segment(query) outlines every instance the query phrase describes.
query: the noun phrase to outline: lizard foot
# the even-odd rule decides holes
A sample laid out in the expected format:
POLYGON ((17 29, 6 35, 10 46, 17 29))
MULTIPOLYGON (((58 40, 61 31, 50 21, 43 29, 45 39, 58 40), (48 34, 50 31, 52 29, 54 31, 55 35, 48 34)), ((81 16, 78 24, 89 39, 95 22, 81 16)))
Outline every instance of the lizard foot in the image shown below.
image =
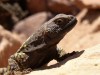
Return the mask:
POLYGON ((24 69, 23 72, 23 74, 27 74, 31 72, 33 70, 30 68, 26 69, 24 69))

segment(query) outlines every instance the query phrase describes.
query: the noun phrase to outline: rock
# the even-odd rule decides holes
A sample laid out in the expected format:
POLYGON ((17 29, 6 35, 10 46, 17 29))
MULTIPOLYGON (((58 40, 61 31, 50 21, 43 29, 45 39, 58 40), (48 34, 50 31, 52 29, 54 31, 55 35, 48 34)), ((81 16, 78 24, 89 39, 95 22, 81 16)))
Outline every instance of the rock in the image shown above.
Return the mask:
POLYGON ((41 70, 34 71, 29 74, 26 75, 100 75, 100 44, 98 45, 91 48, 85 49, 85 50, 83 53, 82 51, 66 59, 62 62, 58 65, 60 66, 56 65, 54 65, 56 66, 49 69, 41 70), (77 58, 73 58, 76 56, 79 56, 77 58))
POLYGON ((27 4, 28 8, 32 14, 33 13, 44 11, 48 11, 51 12, 55 14, 60 13, 67 13, 67 14, 71 13, 76 14, 78 10, 76 7, 76 6, 73 5, 71 1, 67 0, 41 0, 43 1, 39 0, 36 1, 32 0, 27 0, 27 4))
POLYGON ((13 30, 13 31, 19 35, 23 40, 26 40, 26 37, 27 38, 35 31, 46 21, 47 21, 48 17, 49 19, 49 14, 45 12, 42 12, 35 14, 23 20, 16 24, 13 30), (25 39, 24 39, 24 38, 25 38, 25 39))
POLYGON ((9 9, 2 7, 6 5, 1 2, 0 7, 0 23, 5 29, 12 30, 14 24, 14 20, 12 18, 11 12, 10 14, 7 10, 9 9))
POLYGON ((0 67, 6 67, 8 63, 8 59, 10 56, 10 55, 14 54, 21 45, 21 41, 18 36, 6 30, 1 26, 0 27, 0 67))
POLYGON ((73 13, 71 12, 75 11, 76 8, 75 7, 69 0, 47 0, 47 5, 48 3, 47 9, 52 12, 55 13, 73 13))
POLYGON ((46 0, 26 0, 27 2, 27 6, 30 12, 33 13, 44 11, 46 11, 46 0))
POLYGON ((73 3, 80 9, 86 8, 91 9, 100 9, 100 0, 73 0, 73 3))

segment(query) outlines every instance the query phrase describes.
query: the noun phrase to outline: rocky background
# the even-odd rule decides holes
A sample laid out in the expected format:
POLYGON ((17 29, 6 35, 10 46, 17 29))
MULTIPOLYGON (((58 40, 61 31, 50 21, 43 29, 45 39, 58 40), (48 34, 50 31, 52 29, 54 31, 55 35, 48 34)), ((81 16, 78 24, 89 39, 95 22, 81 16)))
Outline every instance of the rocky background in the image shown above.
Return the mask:
MULTIPOLYGON (((87 48, 97 45, 96 47, 94 48, 90 48, 89 51, 84 52, 83 55, 76 59, 75 61, 73 60, 70 62, 64 64, 63 67, 60 67, 48 70, 38 71, 28 74, 30 75, 34 75, 32 74, 38 75, 42 73, 44 74, 42 75, 48 75, 49 71, 52 75, 93 75, 99 75, 100 73, 100 45, 98 45, 96 44, 100 44, 100 0, 0 0, 0 67, 5 67, 7 66, 7 62, 10 55, 14 54, 24 41, 37 29, 45 22, 57 14, 61 13, 70 14, 71 14, 77 17, 78 21, 78 22, 74 29, 70 32, 62 39, 58 45, 60 47, 66 51, 66 52, 79 51, 83 50, 87 48), (74 65, 74 68, 72 68, 72 65, 74 65), (66 71, 62 71, 63 68, 66 71), (75 66, 76 67, 78 68, 76 70, 75 66), (92 59, 93 57, 93 60, 89 60, 92 59), (87 59, 85 58, 86 56, 87 58, 87 59), (77 67, 77 66, 79 66, 81 67, 77 67), (77 71, 81 70, 80 71, 80 72, 77 71), (98 50, 96 51, 93 50, 98 50), (67 68, 68 65, 68 70, 67 68), (71 69, 70 67, 71 65, 71 69), (73 71, 74 69, 74 73, 73 71)), ((48 64, 49 65, 51 65, 57 63, 54 59, 53 61, 48 64)))

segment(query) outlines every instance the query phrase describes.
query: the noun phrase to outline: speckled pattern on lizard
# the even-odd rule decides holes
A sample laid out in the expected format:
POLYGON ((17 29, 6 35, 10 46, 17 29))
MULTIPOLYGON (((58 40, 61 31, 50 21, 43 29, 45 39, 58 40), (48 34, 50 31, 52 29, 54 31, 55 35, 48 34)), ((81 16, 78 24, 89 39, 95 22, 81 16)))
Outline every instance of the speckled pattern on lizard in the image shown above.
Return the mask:
POLYGON ((77 22, 76 18, 73 15, 59 14, 57 15, 53 18, 49 20, 49 21, 45 23, 35 32, 25 41, 15 54, 11 55, 11 56, 8 60, 8 66, 5 70, 5 68, 0 70, 1 71, 1 75, 15 75, 14 73, 15 71, 19 71, 23 73, 28 73, 35 69, 36 68, 38 68, 45 64, 49 62, 50 60, 55 59, 58 61, 61 61, 65 59, 67 54, 64 50, 57 48, 57 45, 62 38, 75 26, 77 22))

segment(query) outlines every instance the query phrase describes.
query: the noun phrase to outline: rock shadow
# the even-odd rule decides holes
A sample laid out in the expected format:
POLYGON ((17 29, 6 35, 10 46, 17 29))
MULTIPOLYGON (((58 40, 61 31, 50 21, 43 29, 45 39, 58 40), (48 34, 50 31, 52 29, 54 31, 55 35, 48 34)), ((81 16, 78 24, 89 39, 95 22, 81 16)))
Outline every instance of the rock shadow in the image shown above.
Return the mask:
POLYGON ((60 62, 59 62, 56 64, 49 66, 44 66, 41 68, 34 70, 36 71, 41 70, 50 69, 62 66, 63 65, 68 61, 74 59, 78 57, 82 54, 83 54, 84 50, 83 50, 79 52, 78 51, 76 52, 68 53, 67 55, 68 57, 64 60, 60 62))

